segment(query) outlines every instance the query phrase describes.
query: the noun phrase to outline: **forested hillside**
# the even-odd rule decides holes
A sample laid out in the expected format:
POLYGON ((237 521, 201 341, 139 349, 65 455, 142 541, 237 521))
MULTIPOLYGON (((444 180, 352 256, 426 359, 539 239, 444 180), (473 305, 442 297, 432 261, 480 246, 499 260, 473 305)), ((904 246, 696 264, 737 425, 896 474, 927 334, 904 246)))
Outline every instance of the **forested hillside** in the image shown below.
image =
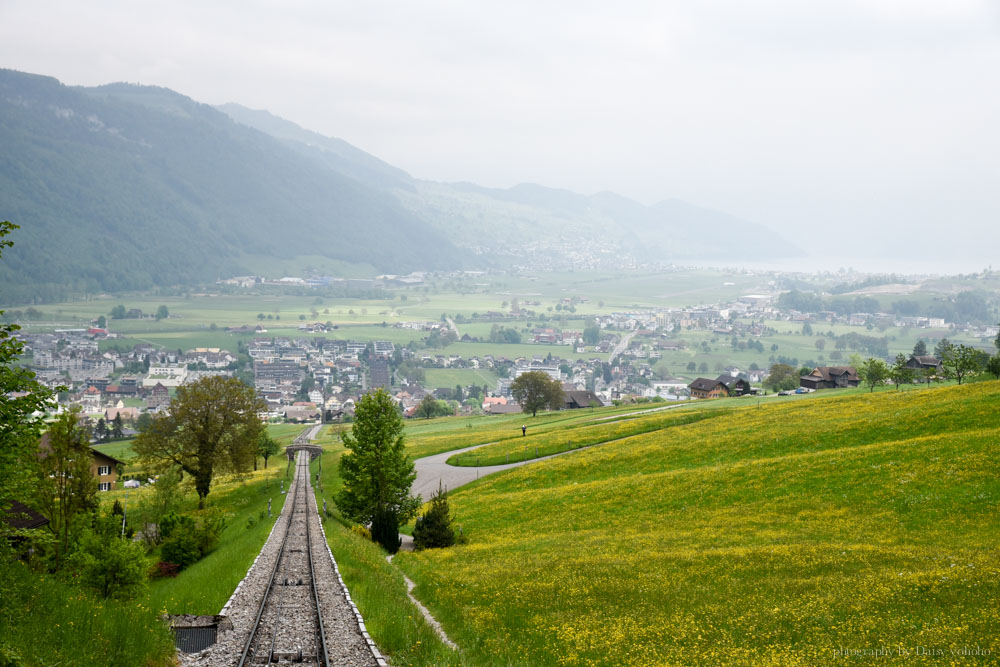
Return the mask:
POLYGON ((304 156, 271 137, 235 122, 220 111, 165 89, 117 84, 90 89, 68 87, 51 78, 4 70, 0 72, 0 144, 5 148, 0 167, 0 217, 21 225, 17 244, 0 270, 5 302, 55 298, 70 292, 137 289, 210 280, 254 271, 253 255, 284 257, 316 255, 370 265, 381 272, 459 267, 459 252, 444 236, 372 188, 304 156))

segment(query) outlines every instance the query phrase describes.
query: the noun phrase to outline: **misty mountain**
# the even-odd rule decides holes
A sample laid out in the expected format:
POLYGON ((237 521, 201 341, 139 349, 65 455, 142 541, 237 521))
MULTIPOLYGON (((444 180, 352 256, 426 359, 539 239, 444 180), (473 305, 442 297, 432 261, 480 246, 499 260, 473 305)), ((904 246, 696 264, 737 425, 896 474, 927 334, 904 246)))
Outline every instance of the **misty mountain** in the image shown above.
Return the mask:
POLYGON ((0 217, 22 225, 0 266, 4 302, 63 298, 71 293, 124 290, 199 283, 238 274, 315 270, 364 273, 522 265, 538 268, 612 268, 640 261, 782 256, 797 253, 795 248, 765 228, 722 213, 671 200, 650 207, 609 192, 591 196, 530 184, 503 189, 420 180, 340 139, 325 137, 268 113, 230 104, 214 108, 164 88, 119 83, 90 88, 66 86, 51 78, 0 69, 0 203, 0 217))
MULTIPOLYGON (((235 122, 218 110, 163 88, 118 84, 89 88, 68 87, 51 78, 4 70, 0 72, 0 144, 5 148, 0 165, 0 216, 22 226, 14 235, 15 247, 4 253, 0 274, 6 301, 20 297, 53 298, 68 291, 140 289, 160 285, 190 284, 253 271, 263 258, 313 256, 365 265, 382 272, 461 267, 464 255, 446 237, 377 188, 289 147, 289 143, 235 122)), ((366 175, 394 172, 366 154, 339 147, 342 163, 368 164, 366 175)))
POLYGON ((218 107, 236 120, 285 141, 344 174, 353 175, 390 194, 415 215, 444 234, 457 245, 502 264, 527 258, 552 265, 572 266, 582 256, 632 257, 641 261, 769 258, 801 255, 802 251, 764 226, 724 213, 670 199, 650 207, 609 191, 591 196, 534 184, 521 184, 508 189, 488 188, 469 183, 441 183, 418 180, 340 140, 324 137, 263 111, 254 111, 234 103, 218 107))

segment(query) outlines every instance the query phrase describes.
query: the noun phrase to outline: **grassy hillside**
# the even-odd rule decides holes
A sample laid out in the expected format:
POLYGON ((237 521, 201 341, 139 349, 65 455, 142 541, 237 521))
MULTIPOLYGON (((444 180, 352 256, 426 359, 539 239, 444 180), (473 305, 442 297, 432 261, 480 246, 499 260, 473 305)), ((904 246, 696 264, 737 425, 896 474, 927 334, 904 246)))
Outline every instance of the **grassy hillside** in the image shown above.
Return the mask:
POLYGON ((995 659, 952 654, 966 647, 990 648, 1000 623, 996 601, 1000 592, 1000 467, 995 456, 1000 434, 1000 382, 964 386, 794 401, 735 409, 706 420, 620 440, 484 479, 451 494, 453 511, 471 543, 451 549, 399 555, 396 562, 418 583, 416 594, 429 605, 472 663, 483 664, 818 664, 839 661, 837 650, 871 651, 884 647, 896 652, 937 651, 953 664, 985 664, 995 659))

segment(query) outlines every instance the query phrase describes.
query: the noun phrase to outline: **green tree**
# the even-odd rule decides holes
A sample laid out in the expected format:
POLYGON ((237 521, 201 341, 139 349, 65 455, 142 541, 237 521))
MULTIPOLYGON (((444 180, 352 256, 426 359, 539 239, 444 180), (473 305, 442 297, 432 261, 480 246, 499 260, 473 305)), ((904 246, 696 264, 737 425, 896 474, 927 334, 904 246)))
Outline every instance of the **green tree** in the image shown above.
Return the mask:
POLYGON ((152 422, 153 418, 151 414, 147 412, 142 412, 136 419, 135 428, 139 433, 143 433, 148 429, 152 422))
MULTIPOLYGON (((266 470, 269 457, 277 454, 280 450, 280 444, 271 437, 266 428, 260 431, 257 443, 257 456, 262 457, 264 461, 264 467, 266 470)), ((254 468, 256 471, 256 458, 255 456, 254 468)))
POLYGON ((103 442, 107 441, 109 434, 109 430, 105 421, 103 417, 98 419, 95 428, 95 435, 99 442, 103 442))
MULTIPOLYGON (((23 343, 13 336, 21 327, 9 323, 0 325, 0 515, 7 511, 12 500, 29 500, 35 479, 38 441, 43 424, 42 413, 51 405, 52 393, 35 379, 35 374, 26 368, 15 364, 23 352, 23 343)), ((0 224, 0 252, 14 244, 3 238, 19 226, 3 220, 0 224)), ((0 558, 4 555, 11 529, 7 522, 0 520, 0 558)))
POLYGON ((982 370, 979 351, 975 348, 962 344, 949 346, 947 353, 942 359, 942 367, 946 376, 957 380, 960 386, 965 378, 982 370))
POLYGON ((414 546, 418 550, 429 548, 441 548, 453 546, 455 542, 455 535, 451 525, 451 518, 447 498, 447 491, 439 484, 439 488, 431 498, 428 510, 421 516, 416 519, 413 531, 414 546))
POLYGON ((417 405, 416 416, 426 419, 437 416, 438 410, 437 400, 433 394, 428 394, 423 397, 417 405))
POLYGON ((167 306, 164 305, 160 305, 157 310, 155 316, 156 320, 160 320, 165 319, 169 317, 169 312, 167 306))
POLYGON ((913 348, 912 354, 915 356, 926 356, 928 352, 927 349, 926 343, 921 337, 915 344, 913 348))
POLYGON ((801 333, 804 335, 813 336, 813 329, 810 323, 807 322, 803 324, 801 333))
POLYGON ((947 338, 942 338, 936 345, 934 351, 935 355, 939 360, 944 361, 945 357, 949 355, 954 346, 947 338))
POLYGON ((781 363, 776 363, 771 366, 768 376, 763 381, 763 386, 772 391, 786 391, 794 389, 799 386, 799 373, 797 369, 790 365, 781 363))
POLYGON ((894 362, 890 369, 890 378, 898 389, 902 383, 912 383, 914 378, 914 369, 907 366, 907 357, 900 352, 895 358, 894 362))
POLYGON ((127 314, 125 306, 121 304, 117 304, 119 305, 114 306, 110 312, 110 317, 113 319, 125 319, 127 314))
POLYGON ((116 439, 122 438, 124 434, 124 426, 122 417, 119 412, 111 423, 111 429, 112 437, 116 439))
POLYGON ((993 375, 996 379, 1000 379, 1000 353, 991 356, 989 360, 986 365, 986 371, 993 375))
POLYGON ((93 455, 86 430, 81 426, 79 408, 75 408, 60 415, 51 425, 40 447, 36 495, 39 509, 50 520, 49 527, 57 537, 55 560, 58 568, 75 538, 81 516, 97 508, 96 494, 97 484, 92 473, 93 455))
POLYGON ((391 397, 381 388, 362 397, 356 406, 354 421, 351 432, 342 436, 343 443, 348 450, 340 459, 339 468, 343 486, 334 499, 335 505, 345 518, 360 524, 370 524, 373 538, 391 553, 395 553, 399 547, 398 526, 409 521, 415 515, 421 504, 419 497, 415 498, 410 495, 410 489, 416 476, 414 465, 405 451, 403 433, 404 425, 391 397))
POLYGON ((80 574, 81 583, 94 590, 104 598, 133 599, 145 591, 148 583, 146 573, 148 566, 144 547, 120 535, 121 520, 115 514, 104 517, 95 516, 92 527, 84 531, 79 544, 70 561, 71 568, 80 574))
POLYGON ((583 339, 585 344, 590 345, 597 345, 600 339, 600 328, 597 326, 590 326, 583 329, 583 339))
POLYGON ((547 406, 553 410, 561 408, 564 400, 563 390, 560 383, 542 371, 529 371, 518 376, 511 384, 511 393, 515 399, 522 407, 522 411, 536 416, 538 410, 547 406))
POLYGON ((97 318, 96 324, 98 328, 102 328, 102 329, 106 327, 107 323, 106 316, 102 315, 97 318))
POLYGON ((176 465, 193 477, 199 500, 199 508, 203 508, 215 472, 238 472, 250 470, 256 456, 258 436, 263 428, 259 415, 266 410, 266 404, 257 396, 256 391, 234 378, 211 376, 179 387, 168 408, 168 414, 154 418, 148 429, 137 437, 133 449, 142 461, 155 466, 176 465))
POLYGON ((857 367, 857 373, 861 381, 868 385, 873 393, 874 386, 883 384, 885 380, 889 378, 890 371, 888 366, 882 359, 868 358, 857 367))

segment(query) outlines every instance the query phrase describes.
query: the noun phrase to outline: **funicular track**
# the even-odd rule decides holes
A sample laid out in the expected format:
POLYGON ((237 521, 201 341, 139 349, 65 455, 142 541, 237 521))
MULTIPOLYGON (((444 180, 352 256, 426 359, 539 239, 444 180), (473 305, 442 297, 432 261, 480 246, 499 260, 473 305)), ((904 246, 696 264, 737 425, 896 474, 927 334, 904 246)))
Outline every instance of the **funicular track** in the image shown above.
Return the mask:
POLYGON ((330 667, 329 656, 312 556, 311 506, 309 499, 310 488, 308 455, 302 451, 297 456, 291 515, 264 595, 249 637, 240 656, 239 666, 281 662, 330 667))

